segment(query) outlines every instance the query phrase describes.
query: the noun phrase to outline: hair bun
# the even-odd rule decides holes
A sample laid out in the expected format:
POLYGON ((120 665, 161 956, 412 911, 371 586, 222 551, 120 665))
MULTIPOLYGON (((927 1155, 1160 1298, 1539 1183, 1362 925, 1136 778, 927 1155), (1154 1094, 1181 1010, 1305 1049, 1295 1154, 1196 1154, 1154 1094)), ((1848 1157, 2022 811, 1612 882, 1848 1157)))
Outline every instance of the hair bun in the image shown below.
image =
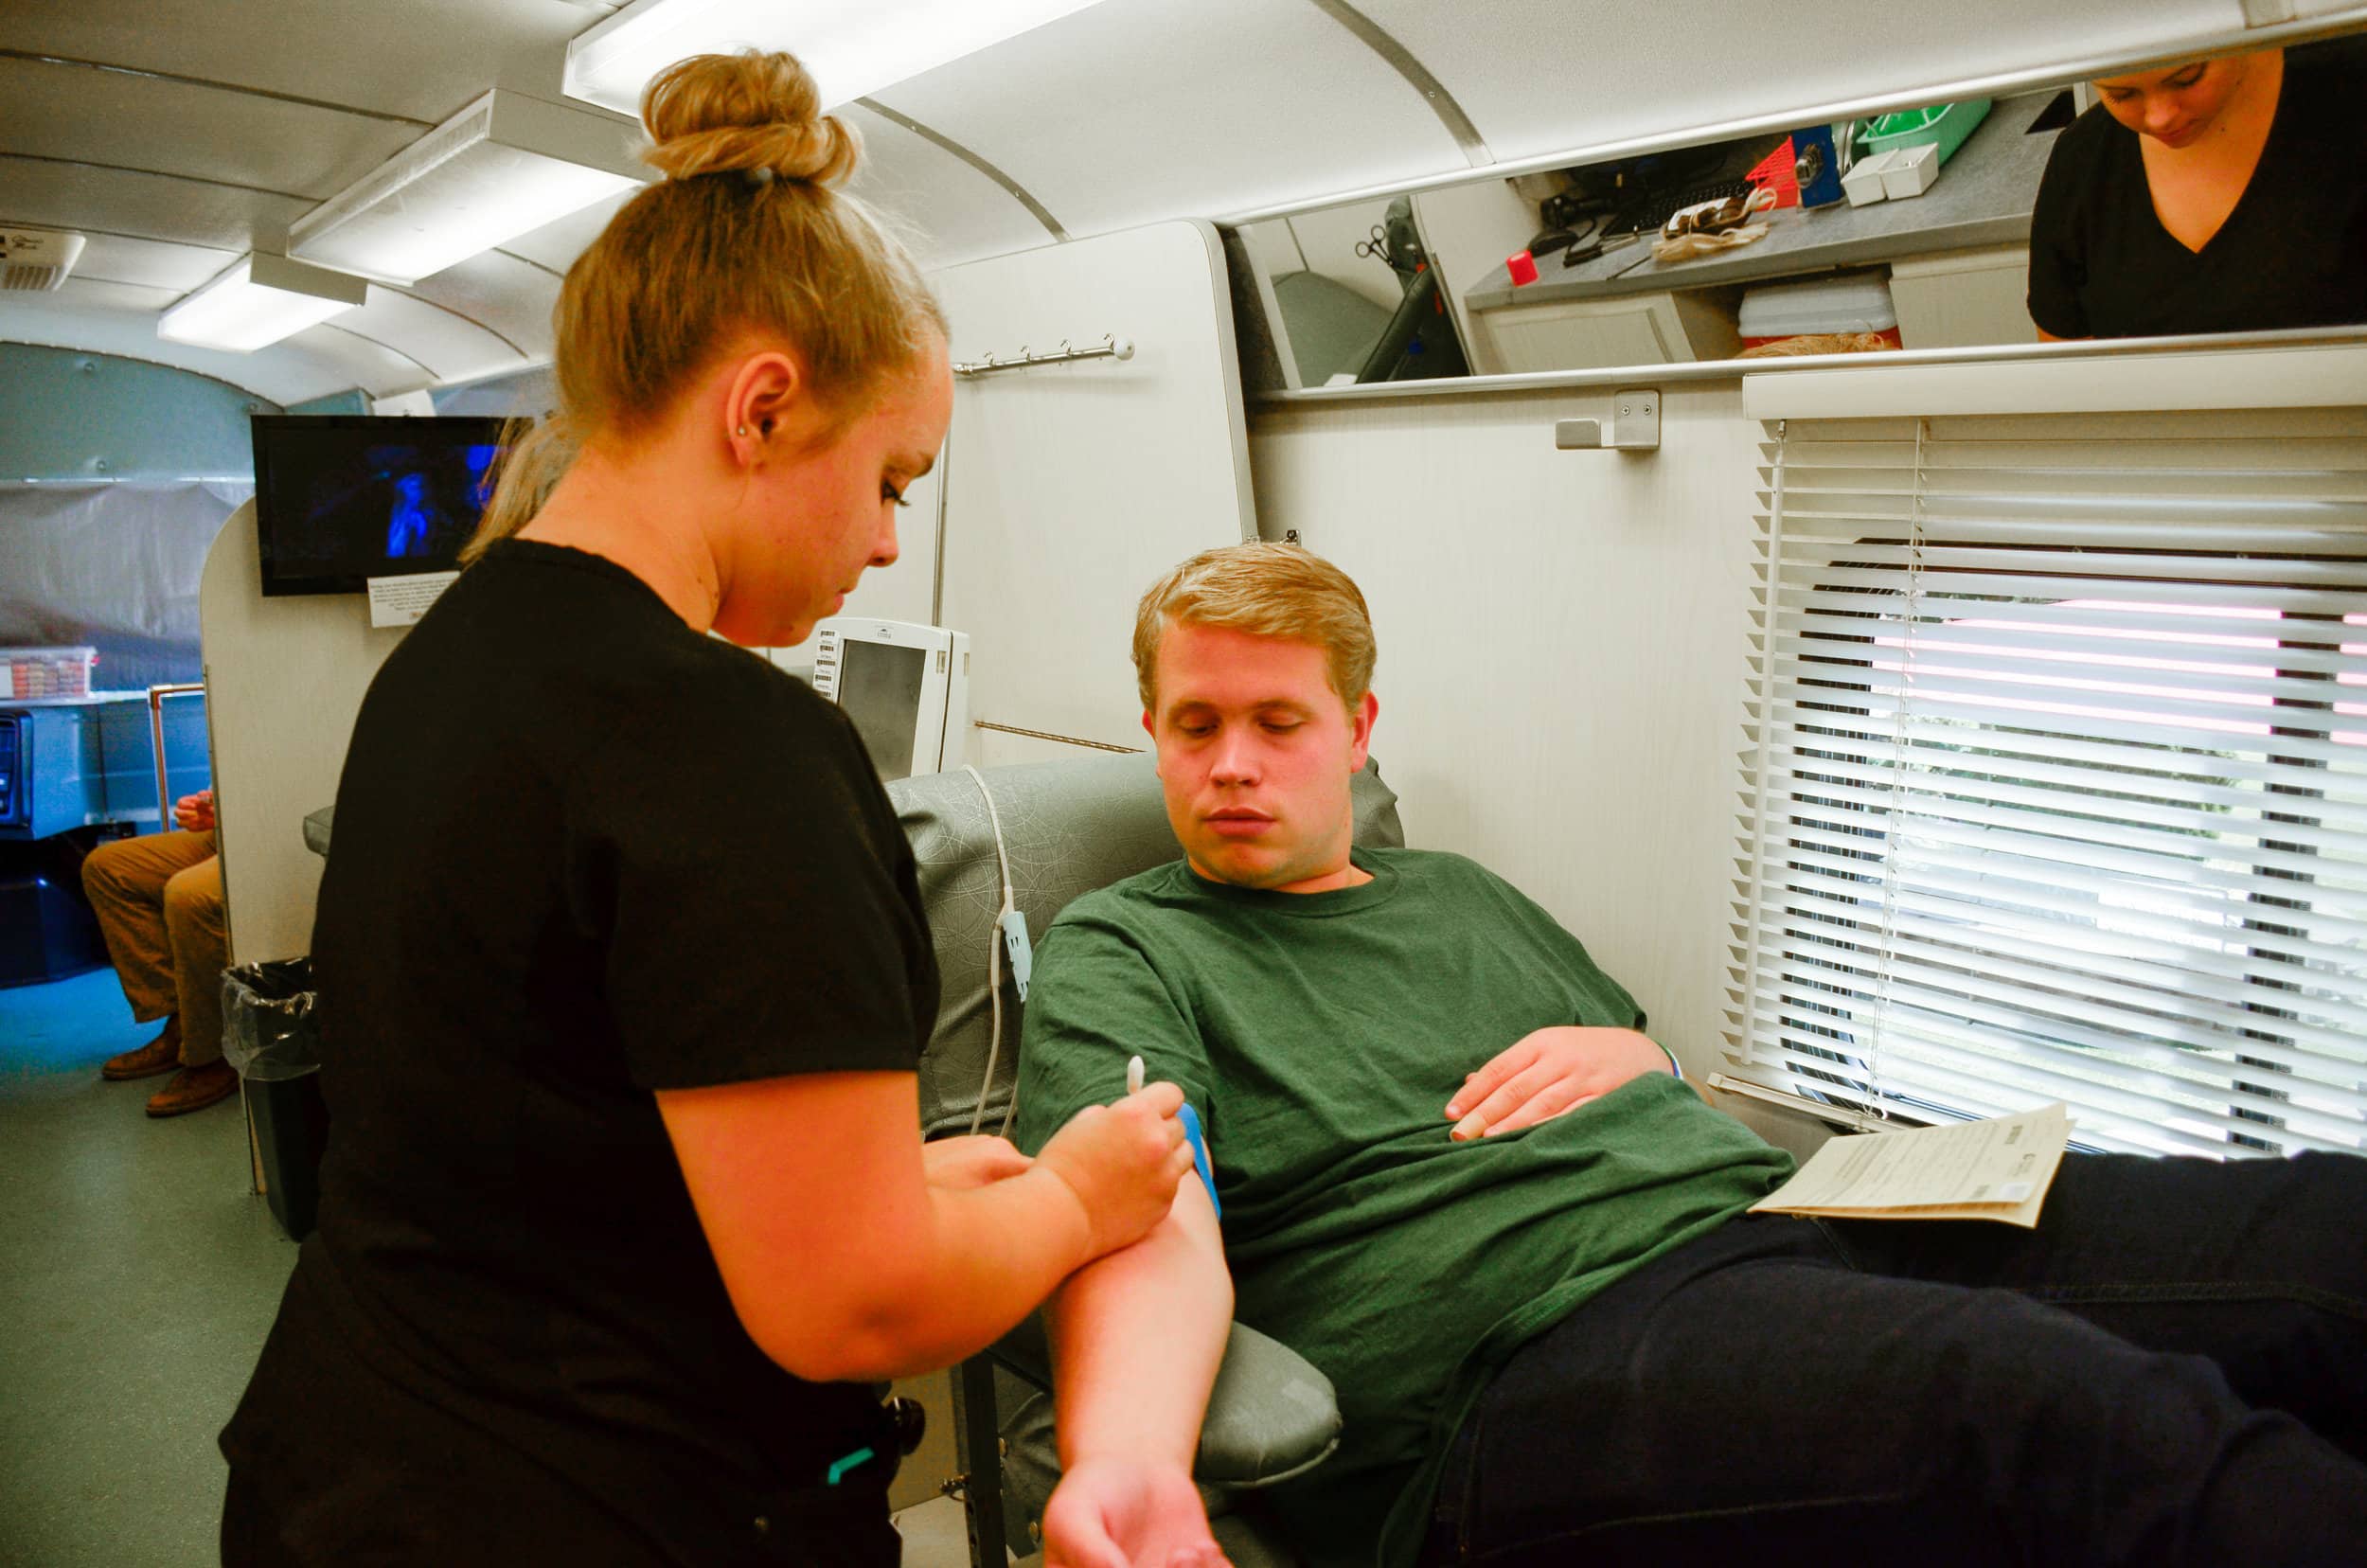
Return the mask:
POLYGON ((802 64, 792 54, 746 52, 695 56, 670 65, 654 77, 644 93, 641 116, 655 145, 642 155, 671 179, 767 169, 777 178, 832 187, 845 180, 860 160, 861 140, 854 129, 837 116, 821 115, 818 89, 802 64))

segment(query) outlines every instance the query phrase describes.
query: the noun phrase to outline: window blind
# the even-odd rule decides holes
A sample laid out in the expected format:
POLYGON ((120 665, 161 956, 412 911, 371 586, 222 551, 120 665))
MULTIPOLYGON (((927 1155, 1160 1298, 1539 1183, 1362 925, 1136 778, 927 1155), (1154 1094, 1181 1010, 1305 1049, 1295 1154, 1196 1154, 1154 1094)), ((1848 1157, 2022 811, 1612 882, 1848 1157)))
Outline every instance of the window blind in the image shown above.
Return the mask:
POLYGON ((1728 1031, 1728 1081, 1850 1122, 1936 1122, 2069 1102, 2083 1146, 2218 1155, 2367 1148, 2367 408, 2220 412, 1774 420, 1765 450, 1728 1031))

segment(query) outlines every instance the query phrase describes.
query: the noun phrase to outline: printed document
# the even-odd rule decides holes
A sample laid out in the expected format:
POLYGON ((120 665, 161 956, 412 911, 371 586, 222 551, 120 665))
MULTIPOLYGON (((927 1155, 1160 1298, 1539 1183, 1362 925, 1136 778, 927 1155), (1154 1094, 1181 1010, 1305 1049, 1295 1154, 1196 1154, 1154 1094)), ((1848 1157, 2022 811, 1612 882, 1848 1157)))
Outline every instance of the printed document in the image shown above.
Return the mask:
POLYGON ((1753 1211, 1840 1218, 1984 1219, 2033 1228, 2065 1149, 2071 1125, 2067 1108, 2060 1103, 2026 1114, 1959 1125, 1832 1138, 1778 1190, 1753 1205, 1753 1211))

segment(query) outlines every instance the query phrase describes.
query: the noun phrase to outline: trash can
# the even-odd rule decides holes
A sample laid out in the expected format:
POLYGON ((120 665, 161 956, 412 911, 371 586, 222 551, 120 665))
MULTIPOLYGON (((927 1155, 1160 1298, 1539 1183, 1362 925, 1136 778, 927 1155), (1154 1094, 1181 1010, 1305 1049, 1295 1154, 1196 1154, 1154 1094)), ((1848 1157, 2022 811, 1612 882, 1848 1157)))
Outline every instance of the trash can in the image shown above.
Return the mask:
POLYGON ((328 1133, 329 1114, 318 1083, 318 1038, 310 958, 297 958, 236 966, 222 975, 223 1054, 243 1079, 269 1207, 290 1238, 300 1241, 315 1228, 318 1201, 318 1170, 328 1133))

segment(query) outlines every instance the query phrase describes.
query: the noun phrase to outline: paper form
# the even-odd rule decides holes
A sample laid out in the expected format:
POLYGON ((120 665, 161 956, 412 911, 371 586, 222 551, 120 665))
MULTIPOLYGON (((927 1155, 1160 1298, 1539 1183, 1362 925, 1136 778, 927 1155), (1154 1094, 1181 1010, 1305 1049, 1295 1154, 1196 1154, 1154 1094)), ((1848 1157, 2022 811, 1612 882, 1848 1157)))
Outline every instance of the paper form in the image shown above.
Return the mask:
POLYGON ((2020 1115, 1900 1132, 1839 1136, 1830 1140, 1779 1189, 1752 1206, 1753 1211, 1842 1218, 1985 1219, 2033 1228, 2064 1150, 2071 1126, 2067 1108, 2059 1103, 2020 1115))

